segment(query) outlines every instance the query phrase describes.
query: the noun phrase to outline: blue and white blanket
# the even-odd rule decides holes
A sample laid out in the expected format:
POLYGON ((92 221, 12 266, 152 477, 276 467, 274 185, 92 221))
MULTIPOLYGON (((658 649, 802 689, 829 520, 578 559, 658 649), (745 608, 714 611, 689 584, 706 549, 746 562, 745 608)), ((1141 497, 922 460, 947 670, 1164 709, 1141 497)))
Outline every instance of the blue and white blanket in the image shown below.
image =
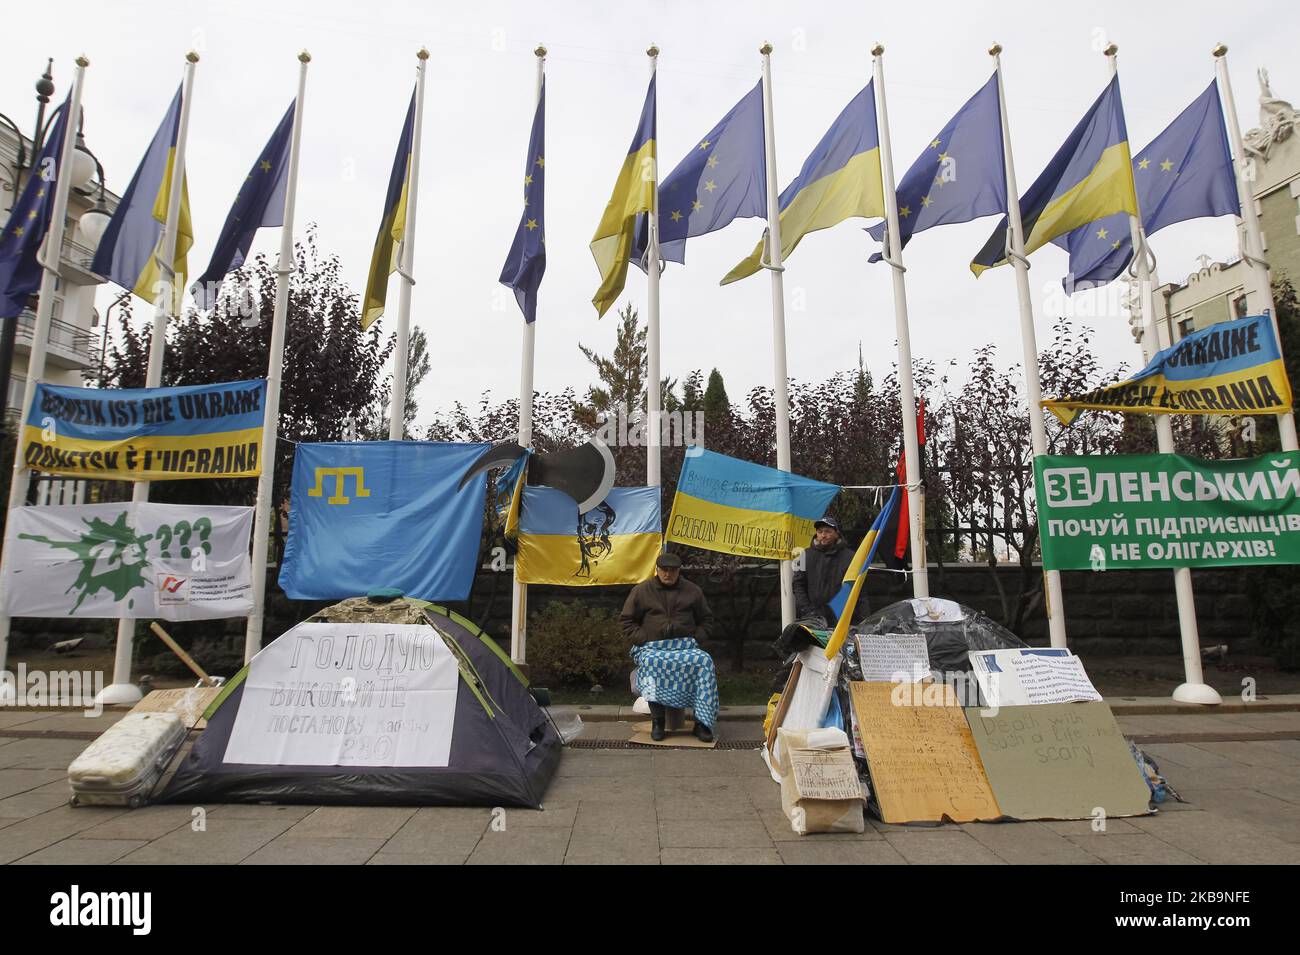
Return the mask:
POLYGON ((696 722, 710 728, 715 726, 719 705, 717 682, 714 663, 710 655, 701 649, 693 638, 682 637, 641 644, 632 648, 631 657, 637 665, 636 678, 638 691, 647 701, 678 708, 692 707, 696 722))

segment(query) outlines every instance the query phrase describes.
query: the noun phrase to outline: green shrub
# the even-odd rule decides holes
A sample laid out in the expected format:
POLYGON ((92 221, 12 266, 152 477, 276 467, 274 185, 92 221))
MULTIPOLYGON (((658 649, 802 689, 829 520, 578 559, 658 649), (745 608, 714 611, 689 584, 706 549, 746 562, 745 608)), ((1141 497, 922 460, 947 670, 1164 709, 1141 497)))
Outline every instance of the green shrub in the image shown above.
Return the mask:
POLYGON ((1274 656, 1279 667, 1285 670, 1300 670, 1300 616, 1296 616, 1300 603, 1300 571, 1291 566, 1253 567, 1246 575, 1247 595, 1251 603, 1251 619, 1253 634, 1261 647, 1274 656))
POLYGON ((559 685, 585 685, 610 683, 631 669, 630 647, 613 612, 590 607, 579 601, 566 602, 554 601, 530 617, 528 627, 528 657, 530 665, 541 675, 559 685))

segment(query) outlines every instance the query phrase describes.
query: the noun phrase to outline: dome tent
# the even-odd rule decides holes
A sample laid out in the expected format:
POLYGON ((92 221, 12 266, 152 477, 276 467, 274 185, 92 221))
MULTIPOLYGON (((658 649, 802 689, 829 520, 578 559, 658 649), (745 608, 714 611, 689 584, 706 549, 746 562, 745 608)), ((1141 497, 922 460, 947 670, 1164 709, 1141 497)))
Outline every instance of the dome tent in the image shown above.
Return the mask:
MULTIPOLYGON (((969 651, 1023 648, 1030 647, 1012 632, 979 611, 950 600, 935 598, 909 598, 891 604, 851 627, 851 633, 856 635, 889 634, 919 634, 925 637, 932 670, 942 673, 970 672, 971 666, 967 655, 969 651)), ((848 679, 861 679, 860 671, 856 673, 856 654, 849 654, 848 679)))
MULTIPOLYGON (((208 724, 184 758, 160 800, 164 802, 267 802, 362 805, 476 805, 538 808, 561 755, 560 737, 529 691, 526 679, 496 644, 469 619, 436 605, 404 597, 381 603, 367 598, 353 598, 324 609, 269 644, 229 682, 204 715, 208 724), (345 635, 361 649, 348 660, 366 656, 366 643, 372 635, 398 643, 379 643, 384 652, 394 645, 411 660, 428 659, 446 682, 439 690, 443 717, 403 726, 403 732, 360 759, 301 759, 303 736, 277 736, 270 748, 281 757, 248 759, 242 737, 266 728, 263 703, 267 696, 296 685, 291 712, 274 718, 301 720, 305 727, 342 717, 375 700, 370 687, 356 688, 350 699, 329 683, 295 684, 286 668, 290 649, 324 630, 345 635), (397 766, 403 753, 428 751, 428 740, 440 735, 444 738, 440 756, 397 766)), ((419 716, 414 695, 383 715, 388 720, 419 716)), ((349 753, 348 740, 312 739, 304 744, 349 753)), ((341 660, 326 660, 326 666, 340 667, 341 660)))

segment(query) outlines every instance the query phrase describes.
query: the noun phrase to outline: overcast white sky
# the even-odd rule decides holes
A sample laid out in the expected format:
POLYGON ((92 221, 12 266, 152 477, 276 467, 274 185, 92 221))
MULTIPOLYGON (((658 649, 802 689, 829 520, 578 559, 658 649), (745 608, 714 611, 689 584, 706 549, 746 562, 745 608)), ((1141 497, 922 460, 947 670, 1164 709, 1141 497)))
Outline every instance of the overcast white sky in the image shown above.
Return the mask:
MULTIPOLYGON (((639 115, 647 80, 646 46, 659 44, 659 152, 662 175, 759 79, 761 42, 772 41, 778 165, 783 188, 839 110, 869 79, 872 42, 883 42, 897 178, 991 71, 988 43, 1000 40, 1020 189, 1026 189, 1108 79, 1102 47, 1117 41, 1130 140, 1137 151, 1211 82, 1213 43, 1226 41, 1243 127, 1257 124, 1255 67, 1268 66, 1275 95, 1300 101, 1296 6, 1287 2, 1139 4, 767 2, 511 3, 274 3, 262 0, 63 2, 8 9, 0 64, 0 109, 30 126, 33 82, 52 55, 60 100, 78 53, 90 57, 85 97, 87 143, 104 163, 111 189, 123 190, 179 83, 185 50, 200 51, 190 131, 188 174, 196 238, 190 269, 202 271, 239 183, 295 93, 298 50, 310 49, 297 229, 315 220, 324 250, 337 252, 358 293, 364 284, 385 187, 421 44, 431 49, 421 174, 413 317, 431 342, 432 372, 419 394, 425 424, 431 410, 491 389, 499 400, 518 392, 521 316, 497 278, 516 225, 533 99, 535 44, 548 46, 547 211, 548 267, 539 303, 536 386, 542 391, 585 386, 592 377, 577 342, 609 351, 616 331, 612 314, 598 323, 590 299, 599 281, 588 247, 639 115)), ((686 268, 671 266, 662 283, 662 366, 668 375, 719 367, 734 401, 773 378, 769 281, 761 275, 721 289, 717 281, 761 235, 762 223, 747 219, 688 244, 686 268)), ((875 245, 859 226, 851 222, 807 238, 786 265, 790 375, 804 381, 854 366, 859 341, 872 371, 885 374, 895 358, 893 304, 887 267, 865 261, 875 245)), ((997 221, 990 219, 923 232, 905 250, 913 348, 917 358, 965 363, 975 346, 994 341, 1007 364, 1021 355, 1012 272, 1002 267, 976 281, 967 265, 997 221)), ((1230 218, 1171 226, 1153 240, 1162 280, 1185 278, 1201 252, 1222 259, 1236 250, 1230 218)), ((1114 290, 1075 297, 1106 365, 1140 360, 1114 290)), ((1049 336, 1066 255, 1051 246, 1034 254, 1032 274, 1040 344, 1049 336)), ((624 297, 644 306, 645 278, 633 269, 624 297)), ((253 251, 277 249, 279 230, 263 230, 253 251)))

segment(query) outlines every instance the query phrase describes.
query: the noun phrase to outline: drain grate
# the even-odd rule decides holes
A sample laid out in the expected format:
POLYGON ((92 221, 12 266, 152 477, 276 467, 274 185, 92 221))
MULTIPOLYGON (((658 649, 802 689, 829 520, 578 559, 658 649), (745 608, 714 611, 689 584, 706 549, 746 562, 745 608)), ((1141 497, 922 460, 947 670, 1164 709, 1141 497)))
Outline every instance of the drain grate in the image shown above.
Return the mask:
MULTIPOLYGON (((590 750, 635 750, 642 751, 665 750, 684 750, 701 749, 701 747, 634 743, 629 740, 603 739, 578 739, 567 744, 567 748, 590 750)), ((718 740, 713 750, 757 750, 764 744, 763 740, 755 739, 751 740, 718 740)))

